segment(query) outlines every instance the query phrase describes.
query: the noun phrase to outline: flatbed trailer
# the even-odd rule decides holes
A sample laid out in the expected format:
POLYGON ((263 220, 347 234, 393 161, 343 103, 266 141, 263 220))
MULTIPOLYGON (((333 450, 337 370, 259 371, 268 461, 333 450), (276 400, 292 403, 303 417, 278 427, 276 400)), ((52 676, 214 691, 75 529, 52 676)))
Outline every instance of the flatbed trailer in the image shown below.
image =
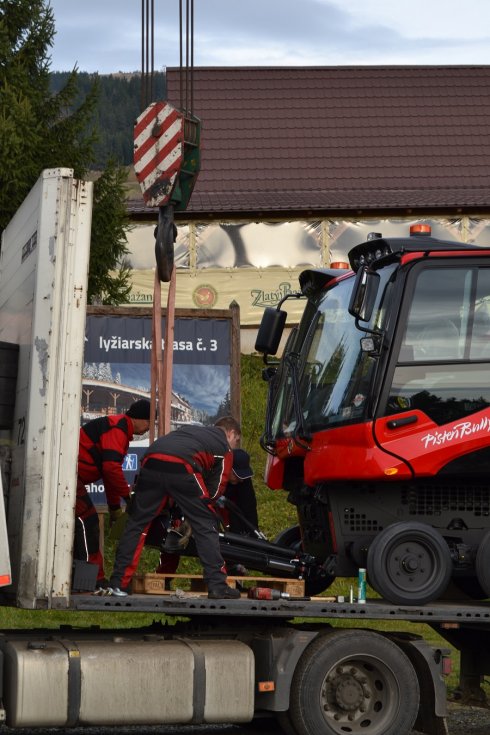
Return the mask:
POLYGON ((461 651, 461 694, 485 707, 480 681, 490 670, 490 605, 481 603, 442 602, 423 606, 401 606, 370 598, 364 604, 321 600, 210 600, 204 595, 177 592, 163 595, 134 594, 124 598, 86 594, 71 595, 70 610, 81 612, 155 614, 152 626, 107 630, 98 627, 51 630, 4 631, 0 636, 3 716, 12 727, 95 725, 126 725, 244 723, 259 717, 275 717, 287 735, 338 735, 361 732, 370 735, 409 735, 413 730, 430 735, 448 735, 445 675, 449 671, 449 649, 430 646, 421 636, 410 632, 406 623, 426 623, 461 651))
MULTIPOLYGON (((448 600, 426 605, 401 606, 379 599, 368 599, 365 604, 331 601, 320 597, 305 601, 292 601, 284 599, 274 601, 243 598, 239 600, 208 600, 206 596, 132 595, 125 598, 97 597, 80 595, 72 599, 73 609, 89 611, 96 610, 156 612, 171 616, 188 617, 194 620, 204 617, 222 622, 231 616, 241 624, 252 620, 259 623, 321 620, 323 625, 335 625, 339 620, 346 621, 356 626, 360 623, 368 628, 375 622, 377 631, 383 635, 383 622, 389 622, 390 628, 398 622, 427 625, 460 652, 460 665, 458 694, 461 700, 486 707, 490 705, 481 686, 485 675, 490 674, 490 604, 486 602, 448 600)), ((448 669, 443 661, 446 654, 435 654, 444 675, 448 669)))
POLYGON ((323 601, 321 597, 303 601, 287 600, 253 600, 245 597, 237 600, 212 600, 203 595, 192 594, 158 595, 133 594, 122 598, 107 596, 97 596, 82 593, 71 596, 71 605, 74 610, 93 611, 109 610, 113 612, 156 612, 167 615, 213 615, 222 614, 243 617, 279 618, 290 619, 294 617, 375 620, 401 620, 432 625, 481 623, 490 625, 490 604, 482 602, 443 601, 426 605, 402 606, 376 599, 369 599, 363 604, 358 603, 323 601))

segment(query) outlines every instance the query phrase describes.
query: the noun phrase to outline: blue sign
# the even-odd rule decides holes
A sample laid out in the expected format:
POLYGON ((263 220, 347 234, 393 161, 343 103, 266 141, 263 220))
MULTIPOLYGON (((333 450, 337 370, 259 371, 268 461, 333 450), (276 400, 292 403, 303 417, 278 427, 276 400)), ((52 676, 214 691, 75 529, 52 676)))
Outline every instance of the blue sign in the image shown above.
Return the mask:
MULTIPOLYGON (((150 397, 151 379, 150 375, 152 320, 148 315, 134 316, 112 314, 87 314, 82 391, 82 425, 98 416, 123 414, 135 400, 150 397)), ((220 414, 230 413, 231 367, 232 357, 231 318, 176 317, 174 330, 171 417, 172 429, 187 423, 212 424, 220 414)), ((123 462, 123 471, 129 485, 133 483, 148 444, 144 437, 135 437, 123 462)), ((88 487, 95 504, 107 504, 102 479, 88 487)), ((165 335, 165 319, 162 319, 162 335, 165 335)), ((162 338, 162 352, 166 348, 162 338)))
MULTIPOLYGON (((152 326, 150 318, 88 315, 87 320, 85 351, 85 363, 115 363, 150 364, 152 341, 152 326)), ((230 364, 230 322, 226 319, 197 318, 193 319, 175 318, 173 353, 173 364, 230 364)), ((162 336, 165 333, 165 319, 162 319, 162 336)), ((162 351, 165 350, 164 337, 162 337, 162 351)))
POLYGON ((123 466, 123 471, 127 471, 136 472, 138 468, 138 455, 135 453, 128 453, 125 457, 123 463, 122 468, 123 466))

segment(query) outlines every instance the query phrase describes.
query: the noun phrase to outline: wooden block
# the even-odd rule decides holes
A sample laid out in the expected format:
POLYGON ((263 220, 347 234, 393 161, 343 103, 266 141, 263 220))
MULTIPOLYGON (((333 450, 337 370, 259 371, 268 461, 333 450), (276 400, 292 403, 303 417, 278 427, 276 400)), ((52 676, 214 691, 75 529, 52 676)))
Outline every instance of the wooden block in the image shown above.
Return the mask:
POLYGON ((132 580, 132 592, 140 594, 144 592, 144 574, 134 574, 132 580))
POLYGON ((160 594, 158 595, 170 594, 180 587, 187 587, 189 581, 191 590, 200 590, 207 591, 201 575, 194 575, 163 574, 153 573, 133 575, 132 586, 133 593, 146 594, 160 594))
POLYGON ((191 577, 190 580, 190 587, 191 591, 196 592, 207 592, 207 586, 202 577, 191 577))
MULTIPOLYGON (((148 573, 134 575, 132 582, 132 593, 147 594, 170 594, 178 588, 187 588, 194 592, 207 592, 207 587, 201 575, 169 574, 148 573)), ((251 587, 266 587, 285 592, 293 596, 304 596, 304 581, 295 579, 260 577, 248 576, 244 577, 228 576, 227 581, 230 586, 236 588, 237 582, 246 590, 251 587)))

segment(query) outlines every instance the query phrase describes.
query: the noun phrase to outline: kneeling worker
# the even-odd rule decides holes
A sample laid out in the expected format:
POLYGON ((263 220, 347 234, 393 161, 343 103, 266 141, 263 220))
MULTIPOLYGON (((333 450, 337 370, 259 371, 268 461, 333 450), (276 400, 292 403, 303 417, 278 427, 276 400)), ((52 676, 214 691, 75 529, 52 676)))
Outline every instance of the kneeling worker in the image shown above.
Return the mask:
POLYGON ((224 492, 232 466, 233 458, 232 449, 237 448, 242 432, 237 421, 231 417, 221 417, 213 427, 184 426, 157 439, 149 448, 144 457, 129 512, 129 518, 117 549, 113 572, 107 593, 119 596, 124 596, 136 569, 148 529, 152 521, 165 507, 170 496, 175 502, 191 524, 199 558, 203 566, 203 575, 208 588, 208 596, 212 599, 239 598, 241 592, 227 585, 225 566, 220 550, 217 515, 212 503, 224 492))

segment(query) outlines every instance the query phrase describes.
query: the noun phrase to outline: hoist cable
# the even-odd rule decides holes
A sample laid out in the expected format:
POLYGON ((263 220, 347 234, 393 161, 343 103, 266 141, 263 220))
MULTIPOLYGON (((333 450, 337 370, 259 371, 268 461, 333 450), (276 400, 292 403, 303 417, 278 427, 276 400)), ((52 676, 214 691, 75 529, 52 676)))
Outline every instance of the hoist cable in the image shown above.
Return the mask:
POLYGON ((141 0, 141 100, 141 109, 144 110, 153 99, 154 93, 154 0, 141 0))

